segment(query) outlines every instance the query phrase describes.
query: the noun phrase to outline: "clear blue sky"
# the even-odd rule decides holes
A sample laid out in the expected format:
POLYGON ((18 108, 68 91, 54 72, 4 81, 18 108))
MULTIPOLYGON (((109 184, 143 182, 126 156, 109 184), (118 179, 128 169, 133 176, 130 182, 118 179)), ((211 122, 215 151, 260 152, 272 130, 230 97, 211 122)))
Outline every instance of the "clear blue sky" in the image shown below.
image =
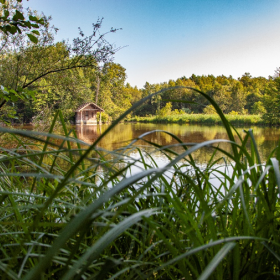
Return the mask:
POLYGON ((111 35, 106 38, 117 46, 127 46, 119 51, 115 56, 115 62, 126 68, 127 80, 131 85, 142 88, 146 81, 150 83, 158 83, 194 74, 199 75, 231 75, 235 78, 240 77, 246 72, 250 72, 252 76, 262 76, 267 77, 274 74, 275 67, 280 67, 280 0, 157 0, 28 0, 23 0, 23 6, 52 16, 52 22, 59 30, 55 40, 72 39, 78 35, 78 27, 82 28, 86 35, 90 35, 92 23, 96 22, 98 17, 104 17, 103 32, 108 31, 112 27, 123 29, 111 35))

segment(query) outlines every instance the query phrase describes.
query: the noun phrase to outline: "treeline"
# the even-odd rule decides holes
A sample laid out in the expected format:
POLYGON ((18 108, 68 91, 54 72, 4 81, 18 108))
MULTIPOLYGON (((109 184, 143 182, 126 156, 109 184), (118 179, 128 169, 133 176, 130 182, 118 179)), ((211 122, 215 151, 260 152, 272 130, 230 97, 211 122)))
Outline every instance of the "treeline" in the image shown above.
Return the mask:
MULTIPOLYGON (((173 87, 177 88, 164 91, 144 103, 133 112, 133 116, 145 116, 161 114, 168 103, 172 100, 172 110, 180 114, 189 113, 197 114, 201 113, 212 114, 216 112, 203 97, 191 88, 200 90, 212 97, 217 103, 225 114, 247 115, 253 114, 261 115, 266 122, 272 124, 280 124, 280 86, 279 69, 276 70, 275 75, 268 78, 260 77, 252 77, 248 72, 236 80, 231 76, 197 76, 185 77, 158 84, 150 84, 147 82, 141 90, 126 83, 126 69, 119 64, 113 62, 113 55, 118 50, 105 40, 104 34, 99 33, 102 23, 102 19, 93 24, 93 33, 87 37, 81 30, 78 38, 74 39, 72 44, 65 42, 54 42, 54 34, 58 30, 50 25, 50 18, 44 17, 36 38, 36 44, 30 41, 24 32, 17 34, 3 34, 0 40, 0 84, 5 86, 0 89, 0 116, 3 120, 21 123, 30 123, 50 121, 55 111, 61 108, 66 121, 74 121, 75 110, 81 104, 87 102, 94 102, 105 110, 103 118, 107 120, 114 119, 141 99, 155 92, 173 87)), ((108 32, 116 32, 114 28, 108 32)))
MULTIPOLYGON (((279 122, 280 118, 278 107, 280 94, 280 82, 279 73, 277 70, 274 76, 270 76, 268 79, 263 77, 252 77, 249 73, 245 73, 242 77, 235 79, 231 76, 227 77, 222 75, 216 77, 212 75, 204 76, 199 76, 193 75, 188 78, 184 77, 180 78, 175 81, 171 80, 169 82, 158 84, 152 84, 146 83, 143 90, 141 90, 141 97, 144 97, 154 92, 171 87, 188 87, 200 90, 212 97, 217 103, 225 114, 242 115, 261 115, 269 122, 275 124, 279 122)), ((212 114, 216 112, 210 104, 198 93, 192 89, 179 88, 171 90, 168 90, 155 97, 134 112, 140 116, 160 114, 170 101, 181 100, 184 102, 172 102, 172 109, 182 112, 197 114, 205 113, 206 114, 212 114)))
MULTIPOLYGON (((230 76, 199 76, 193 75, 188 78, 184 77, 159 84, 149 84, 147 81, 142 90, 131 86, 126 81, 126 69, 119 64, 109 61, 100 66, 95 62, 90 66, 84 65, 76 67, 77 57, 70 57, 66 43, 60 42, 55 44, 45 45, 29 45, 16 51, 2 52, 0 57, 1 63, 0 75, 1 83, 7 85, 11 88, 27 86, 28 91, 34 98, 18 98, 12 99, 2 108, 1 113, 4 118, 16 120, 21 123, 39 122, 49 120, 57 109, 62 110, 66 120, 73 121, 76 107, 85 102, 94 102, 105 110, 108 119, 114 119, 140 99, 160 90, 175 87, 188 87, 198 89, 213 97, 225 114, 237 114, 241 115, 254 114, 262 115, 269 122, 275 124, 279 122, 279 105, 280 79, 278 75, 267 79, 263 77, 252 77, 249 73, 245 73, 241 78, 235 79, 230 76), (60 70, 68 67, 69 69, 60 70)), ((140 116, 155 115, 171 100, 181 100, 184 102, 172 102, 172 110, 178 110, 182 113, 199 113, 214 114, 214 110, 201 95, 192 89, 176 88, 164 92, 154 97, 135 110, 132 114, 140 116)))
MULTIPOLYGON (((12 88, 26 85, 34 80, 27 88, 33 94, 33 98, 10 100, 1 110, 2 116, 16 120, 21 123, 27 123, 49 119, 58 108, 62 110, 66 120, 74 120, 75 109, 84 102, 94 102, 104 109, 109 118, 114 119, 139 100, 155 92, 172 87, 188 87, 198 89, 213 97, 225 114, 237 114, 241 115, 254 114, 262 115, 269 121, 274 124, 279 122, 279 105, 280 79, 278 75, 267 79, 263 77, 252 77, 249 73, 245 73, 241 78, 235 79, 230 76, 199 76, 193 75, 188 78, 184 77, 159 84, 149 84, 147 81, 142 90, 131 86, 126 81, 126 69, 119 64, 112 62, 107 62, 100 66, 96 65, 89 67, 75 67, 61 71, 54 71, 65 66, 60 64, 62 60, 69 65, 76 63, 75 58, 69 57, 66 44, 62 42, 51 45, 45 46, 38 45, 34 46, 30 45, 18 52, 7 52, 0 56, 1 64, 0 75, 1 83, 7 85, 12 88), (44 74, 48 71, 52 73, 44 74)), ((155 115, 171 100, 181 100, 184 102, 172 102, 172 110, 178 110, 183 113, 199 113, 214 114, 214 110, 201 95, 192 89, 176 88, 164 92, 154 97, 135 110, 132 114, 140 116, 155 115)))

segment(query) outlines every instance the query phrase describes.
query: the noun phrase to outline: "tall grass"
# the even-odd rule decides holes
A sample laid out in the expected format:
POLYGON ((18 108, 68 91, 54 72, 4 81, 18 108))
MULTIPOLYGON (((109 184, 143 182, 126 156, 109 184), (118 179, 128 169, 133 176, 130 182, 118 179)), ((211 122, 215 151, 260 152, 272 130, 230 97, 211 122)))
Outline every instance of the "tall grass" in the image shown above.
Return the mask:
POLYGON ((252 131, 248 130, 244 139, 234 140, 235 129, 231 126, 217 105, 211 98, 200 92, 216 109, 228 134, 229 140, 214 140, 201 143, 182 143, 178 137, 167 132, 184 150, 179 155, 172 150, 172 146, 161 147, 155 143, 146 142, 168 159, 168 163, 163 167, 158 167, 152 152, 146 153, 136 145, 140 139, 145 141, 144 134, 125 147, 114 151, 106 151, 98 147, 98 143, 115 126, 117 121, 90 146, 78 140, 74 131, 68 131, 60 111, 56 115, 48 134, 1 128, 1 132, 13 138, 14 148, 1 147, 0 168, 0 217, 1 234, 0 271, 1 279, 275 279, 279 278, 280 245, 279 189, 280 182, 279 165, 280 151, 278 147, 273 148, 266 162, 261 162, 252 131), (192 152, 205 147, 213 147, 213 156, 203 168, 192 159, 192 152), (61 122, 64 136, 52 134, 56 122, 61 122), (231 146, 233 152, 229 153, 218 147, 221 141, 231 146), (138 159, 130 156, 132 152, 138 152, 138 159), (246 142, 252 143, 250 151, 246 149, 246 142), (218 153, 225 164, 219 165, 218 153))
MULTIPOLYGON (((215 125, 216 124, 222 125, 223 123, 219 115, 215 114, 210 114, 212 115, 206 114, 176 114, 172 115, 173 114, 165 116, 154 116, 142 117, 136 116, 129 119, 127 121, 137 122, 168 123, 195 123, 215 125)), ((265 125, 264 121, 260 115, 225 115, 230 124, 237 126, 252 125, 265 125)))

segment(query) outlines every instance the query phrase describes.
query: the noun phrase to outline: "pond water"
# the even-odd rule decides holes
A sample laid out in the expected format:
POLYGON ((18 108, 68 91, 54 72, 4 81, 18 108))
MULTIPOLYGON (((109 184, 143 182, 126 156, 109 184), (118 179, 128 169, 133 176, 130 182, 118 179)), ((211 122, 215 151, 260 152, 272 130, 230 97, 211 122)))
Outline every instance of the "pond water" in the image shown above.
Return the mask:
MULTIPOLYGON (((128 144, 133 140, 148 132, 158 130, 166 131, 175 135, 185 143, 199 143, 214 139, 228 139, 224 126, 207 126, 203 125, 177 124, 161 124, 139 123, 119 123, 99 144, 99 146, 107 150, 113 150, 124 146, 128 144)), ((280 137, 280 128, 260 127, 252 127, 254 135, 259 151, 262 160, 265 160, 270 153, 278 144, 280 137)), ((81 126, 76 125, 75 128, 79 139, 83 140, 89 144, 93 143, 101 133, 102 133, 107 129, 109 125, 85 125, 81 126)), ((164 146, 178 143, 177 140, 170 135, 163 132, 156 132, 145 135, 144 139, 151 142, 164 146)), ((197 162, 203 164, 209 160, 213 152, 213 148, 207 147, 197 151, 193 155, 197 162)), ((148 152, 153 149, 147 142, 141 140, 136 142, 134 145, 142 148, 148 152)), ((231 148, 229 144, 225 143, 220 143, 219 146, 231 154, 231 148)), ((238 133, 243 137, 245 136, 244 129, 248 130, 249 128, 237 128, 238 133)), ((161 153, 155 153, 154 156, 158 161, 163 160, 161 153)), ((180 152, 180 148, 176 146, 173 150, 180 152)), ((250 146, 248 142, 248 147, 250 146)))

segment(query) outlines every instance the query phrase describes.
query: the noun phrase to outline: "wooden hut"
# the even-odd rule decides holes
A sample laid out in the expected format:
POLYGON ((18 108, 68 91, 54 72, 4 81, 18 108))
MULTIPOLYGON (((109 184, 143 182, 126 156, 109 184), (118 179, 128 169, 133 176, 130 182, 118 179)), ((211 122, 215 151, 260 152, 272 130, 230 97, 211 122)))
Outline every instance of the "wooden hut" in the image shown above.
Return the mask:
POLYGON ((105 111, 94 103, 90 102, 86 103, 85 103, 79 106, 75 112, 76 113, 75 118, 75 123, 78 124, 96 124, 97 122, 97 112, 103 112, 105 111))

